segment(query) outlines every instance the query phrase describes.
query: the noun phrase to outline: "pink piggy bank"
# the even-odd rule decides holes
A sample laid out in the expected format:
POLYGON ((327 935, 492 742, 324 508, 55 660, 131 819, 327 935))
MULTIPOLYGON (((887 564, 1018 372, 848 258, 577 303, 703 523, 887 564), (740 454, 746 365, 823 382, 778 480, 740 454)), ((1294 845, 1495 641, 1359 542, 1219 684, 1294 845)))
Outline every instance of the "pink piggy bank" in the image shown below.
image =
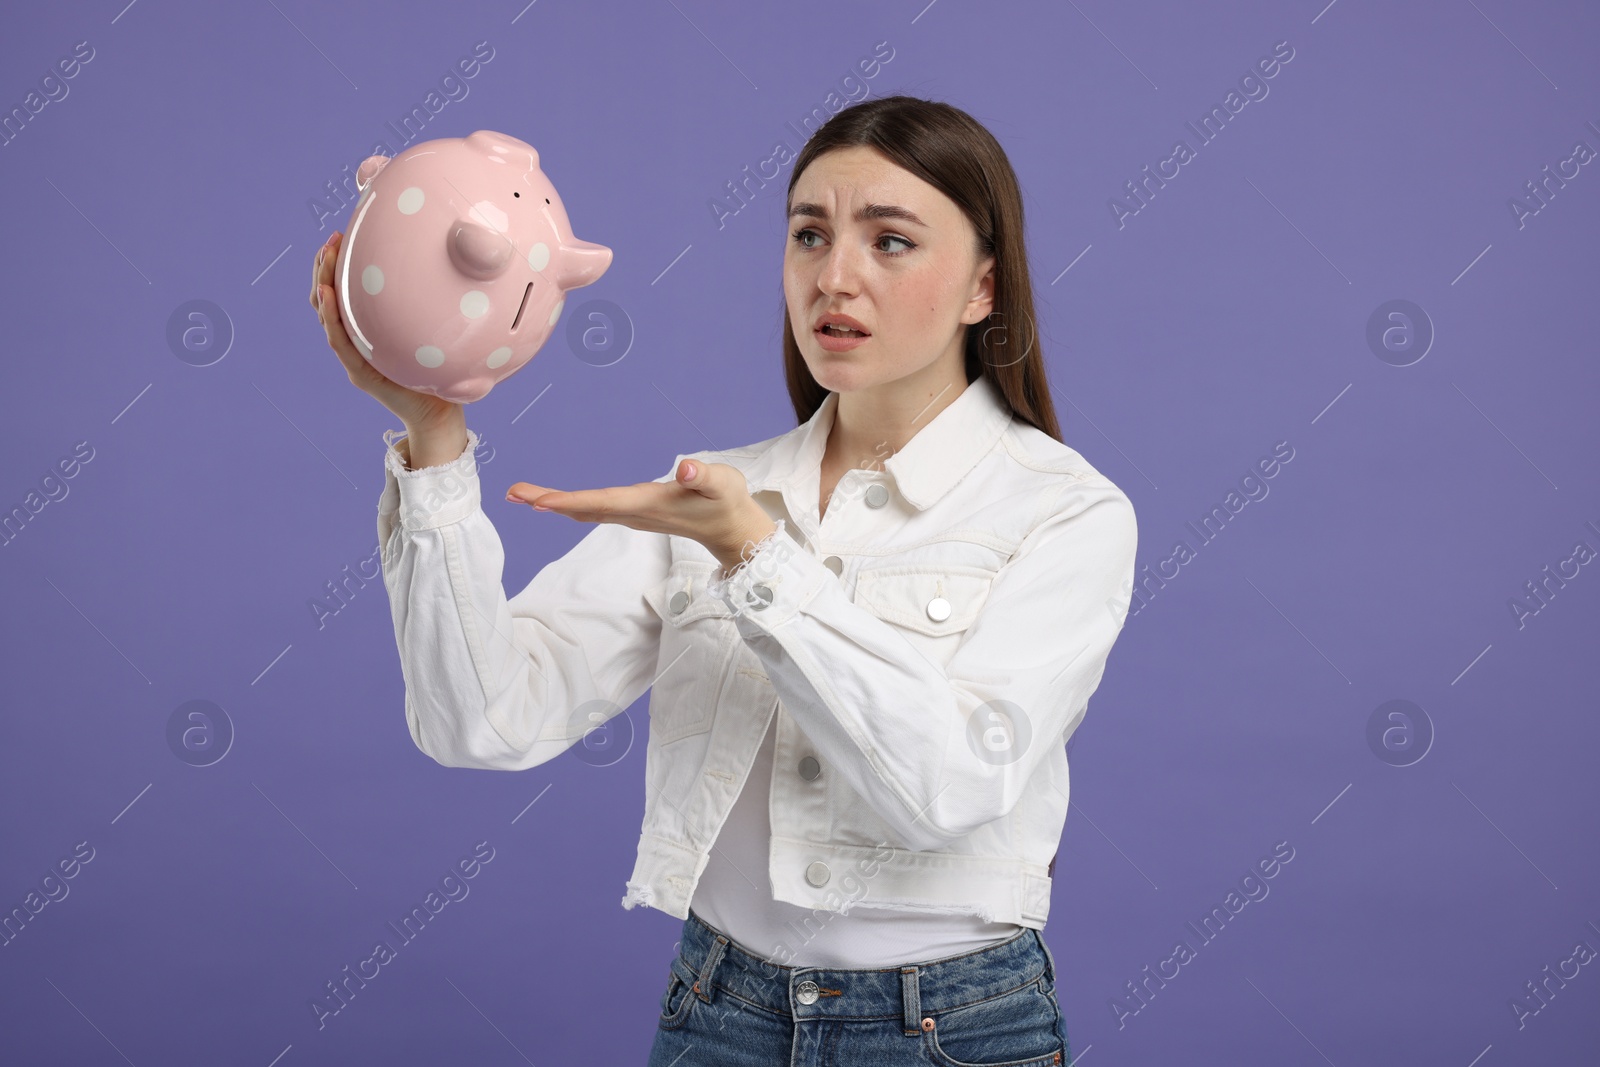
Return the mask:
POLYGON ((566 291, 596 282, 612 262, 612 249, 574 238, 562 203, 531 144, 501 133, 481 129, 465 137, 419 142, 392 158, 376 154, 364 160, 356 172, 360 193, 341 246, 334 277, 345 325, 358 350, 385 376, 405 387, 459 403, 476 401, 530 360, 547 340, 564 306, 566 291))

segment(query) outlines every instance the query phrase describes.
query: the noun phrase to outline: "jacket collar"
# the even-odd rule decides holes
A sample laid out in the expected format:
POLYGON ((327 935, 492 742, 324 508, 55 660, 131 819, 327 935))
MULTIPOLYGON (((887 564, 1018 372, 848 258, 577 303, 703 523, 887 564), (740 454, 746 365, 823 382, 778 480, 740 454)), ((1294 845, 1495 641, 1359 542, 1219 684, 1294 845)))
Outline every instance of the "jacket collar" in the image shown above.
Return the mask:
MULTIPOLYGON (((993 447, 1012 419, 1011 410, 990 380, 980 375, 893 455, 884 462, 884 469, 891 475, 900 494, 920 511, 930 507, 966 476, 993 447)), ((803 482, 815 485, 837 408, 839 393, 830 392, 810 419, 773 442, 745 471, 749 492, 800 490, 803 482)))

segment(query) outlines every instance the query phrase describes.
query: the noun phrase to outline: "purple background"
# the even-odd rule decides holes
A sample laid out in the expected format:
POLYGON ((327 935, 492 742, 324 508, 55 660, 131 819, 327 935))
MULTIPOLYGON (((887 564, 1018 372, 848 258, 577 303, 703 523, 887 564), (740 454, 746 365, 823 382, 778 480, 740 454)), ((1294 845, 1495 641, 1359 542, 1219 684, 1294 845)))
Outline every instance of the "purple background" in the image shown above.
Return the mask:
POLYGON ((1508 203, 1582 141, 1600 150, 1600 9, 1572 2, 1007 4, 821 3, 255 4, 111 2, 12 11, 0 40, 0 113, 14 108, 84 39, 95 55, 0 151, 8 396, 0 511, 63 489, 4 544, 6 744, 0 759, 0 911, 10 913, 81 840, 95 855, 0 953, 0 1059, 23 1064, 643 1063, 680 923, 656 910, 619 908, 642 814, 645 701, 614 722, 615 763, 571 754, 522 774, 442 769, 413 747, 382 581, 326 588, 371 564, 387 411, 349 385, 306 302, 314 250, 350 213, 327 186, 355 164, 480 41, 494 53, 416 139, 500 129, 536 144, 581 236, 616 250, 609 273, 574 297, 541 356, 469 411, 513 592, 590 528, 500 501, 517 479, 576 489, 651 479, 680 452, 759 441, 795 424, 779 370, 783 172, 719 225, 711 202, 762 161, 833 91, 943 98, 990 126, 1023 182, 1042 339, 1066 439, 1131 495, 1152 571, 1184 540, 1195 553, 1129 620, 1071 752, 1075 783, 1048 928, 1071 1045, 1088 1063, 1591 1064, 1600 1045, 1600 963, 1590 963, 1520 1024, 1511 1001, 1585 943, 1600 950, 1596 693, 1600 566, 1590 563, 1520 624, 1509 602, 1581 542, 1600 549, 1594 321, 1600 164, 1588 164, 1521 226, 1508 203), (469 887, 320 1030, 309 1005, 481 840, 495 850, 469 887), (1436 335, 1424 358, 1380 359, 1367 320, 1393 298, 1420 304, 1436 335), (1187 129, 1281 40, 1295 55, 1210 145, 1187 129), (206 766, 167 736, 173 713, 192 699, 214 702, 235 731, 225 758, 206 766), (1189 929, 1282 840, 1295 856, 1209 945, 1189 929), (1295 454, 1213 541, 1190 528, 1283 440, 1295 454), (1108 202, 1182 137, 1197 156, 1120 228, 1108 202), (191 299, 223 309, 209 349, 169 345, 168 322, 191 299), (625 358, 568 344, 569 323, 607 300, 625 358), (1198 954, 1141 1006, 1125 988, 1184 938, 1198 954), (1420 708, 1374 748, 1368 722, 1391 699, 1420 708), (872 79, 840 83, 883 40, 894 53, 872 79), (94 456, 59 483, 47 476, 83 440, 94 456))

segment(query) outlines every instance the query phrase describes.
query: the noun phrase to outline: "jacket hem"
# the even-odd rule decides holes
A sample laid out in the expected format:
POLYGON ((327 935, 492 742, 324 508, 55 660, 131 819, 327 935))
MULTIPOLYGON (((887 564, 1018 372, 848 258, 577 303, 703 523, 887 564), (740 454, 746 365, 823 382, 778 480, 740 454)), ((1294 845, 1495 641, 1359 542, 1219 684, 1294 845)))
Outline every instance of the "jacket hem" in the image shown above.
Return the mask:
POLYGON ((851 908, 867 905, 977 915, 989 922, 1005 922, 1042 929, 1049 912, 1051 881, 1044 866, 1009 857, 912 850, 887 846, 863 846, 813 842, 774 834, 771 843, 770 875, 774 899, 814 910, 845 913, 851 908), (845 883, 847 874, 866 890, 858 897, 844 897, 833 883, 845 883), (828 879, 818 888, 807 880, 806 874, 820 861, 828 879))
MULTIPOLYGON (((976 915, 986 922, 1005 922, 1042 930, 1048 916, 1052 881, 1043 866, 1009 858, 907 850, 889 847, 822 844, 774 835, 771 841, 770 876, 774 900, 809 909, 846 914, 855 907, 880 907, 891 910, 976 915), (867 887, 864 897, 843 897, 835 886, 812 887, 802 873, 819 859, 828 867, 831 881, 844 882, 843 875, 853 873, 867 887)), ((625 910, 642 904, 686 920, 692 893, 710 856, 684 844, 643 832, 640 838, 635 867, 621 902, 625 910)))

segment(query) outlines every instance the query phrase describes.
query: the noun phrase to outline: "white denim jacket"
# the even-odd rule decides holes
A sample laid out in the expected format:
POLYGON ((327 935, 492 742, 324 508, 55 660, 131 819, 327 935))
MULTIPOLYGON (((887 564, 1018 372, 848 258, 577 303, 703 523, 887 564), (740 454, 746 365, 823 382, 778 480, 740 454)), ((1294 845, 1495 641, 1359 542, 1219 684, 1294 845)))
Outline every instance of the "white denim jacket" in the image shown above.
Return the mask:
POLYGON ((874 905, 968 914, 1042 929, 1049 910, 1053 861, 1069 804, 1066 740, 1081 721, 1125 618, 1136 553, 1136 516, 1127 495, 1071 448, 1012 416, 994 385, 981 376, 878 467, 847 470, 818 521, 821 460, 839 397, 830 393, 812 419, 787 433, 744 448, 679 454, 660 482, 667 482, 685 456, 739 467, 751 493, 780 527, 729 577, 698 541, 601 522, 508 601, 502 586, 503 544, 481 506, 473 434, 459 459, 409 472, 389 435, 377 524, 413 742, 442 766, 521 770, 552 760, 650 690, 644 822, 622 906, 649 905, 680 919, 773 715, 777 715, 768 871, 775 899, 821 911, 848 911, 840 885, 868 881, 874 905))

